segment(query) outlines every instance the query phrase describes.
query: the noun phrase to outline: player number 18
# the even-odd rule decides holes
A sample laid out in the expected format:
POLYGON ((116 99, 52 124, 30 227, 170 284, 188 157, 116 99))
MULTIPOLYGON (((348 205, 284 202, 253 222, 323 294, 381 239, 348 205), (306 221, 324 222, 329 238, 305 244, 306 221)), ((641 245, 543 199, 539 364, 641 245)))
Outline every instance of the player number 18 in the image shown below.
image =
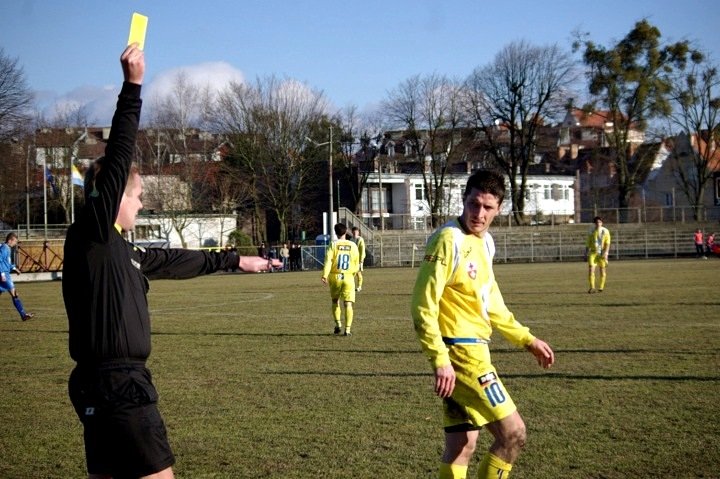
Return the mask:
POLYGON ((337 266, 339 270, 347 270, 349 269, 350 259, 350 255, 346 254, 340 254, 338 257, 337 262, 337 266))

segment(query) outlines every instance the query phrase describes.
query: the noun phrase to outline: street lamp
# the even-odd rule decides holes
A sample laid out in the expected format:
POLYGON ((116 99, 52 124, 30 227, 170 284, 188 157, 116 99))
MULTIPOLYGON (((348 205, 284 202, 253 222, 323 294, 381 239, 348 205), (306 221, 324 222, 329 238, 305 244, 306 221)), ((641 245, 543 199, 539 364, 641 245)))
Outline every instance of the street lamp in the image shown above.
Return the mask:
POLYGON ((334 211, 333 198, 333 176, 332 157, 333 127, 329 126, 329 141, 327 142, 319 143, 308 137, 305 138, 317 147, 328 145, 329 147, 328 176, 328 183, 329 193, 328 197, 329 201, 329 208, 327 225, 328 229, 328 234, 332 240, 334 233, 333 215, 334 211))

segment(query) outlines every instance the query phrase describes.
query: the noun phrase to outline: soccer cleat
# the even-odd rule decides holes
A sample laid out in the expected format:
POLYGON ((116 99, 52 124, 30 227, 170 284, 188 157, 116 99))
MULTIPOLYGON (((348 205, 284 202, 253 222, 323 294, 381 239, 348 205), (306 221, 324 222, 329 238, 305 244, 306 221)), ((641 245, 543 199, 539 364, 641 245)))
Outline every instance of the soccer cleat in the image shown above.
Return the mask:
POLYGON ((337 335, 339 335, 341 332, 341 327, 339 326, 335 326, 334 330, 334 334, 337 335))
POLYGON ((597 289, 599 290, 596 292, 601 293, 603 292, 603 289, 597 289))
POLYGON ((346 330, 344 334, 344 336, 352 336, 352 333, 348 330, 346 330))
POLYGON ((595 293, 595 289, 594 288, 590 288, 588 291, 588 294, 592 294, 595 293))
POLYGON ((33 318, 34 316, 34 314, 32 313, 25 313, 22 318, 22 321, 26 321, 33 318))
POLYGON ((356 290, 356 292, 360 292, 362 289, 362 287, 357 287, 356 290))

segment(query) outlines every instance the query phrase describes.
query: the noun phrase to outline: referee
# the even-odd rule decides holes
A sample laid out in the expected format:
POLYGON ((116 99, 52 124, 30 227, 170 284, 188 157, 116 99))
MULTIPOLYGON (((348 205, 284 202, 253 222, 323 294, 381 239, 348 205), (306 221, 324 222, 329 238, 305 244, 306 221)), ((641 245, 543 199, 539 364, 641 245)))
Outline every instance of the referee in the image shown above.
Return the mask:
POLYGON ((124 78, 104 156, 96 161, 86 174, 84 187, 85 205, 68 231, 64 247, 63 296, 69 323, 69 348, 71 357, 77 364, 69 378, 70 399, 83 425, 87 467, 90 478, 113 477, 151 477, 161 479, 174 477, 172 469, 175 460, 168 441, 164 424, 157 408, 158 396, 145 363, 151 351, 149 313, 147 301, 148 278, 182 279, 210 273, 237 265, 241 270, 257 272, 279 266, 279 262, 256 257, 239 257, 233 252, 211 252, 176 249, 143 249, 126 241, 121 232, 133 230, 138 212, 142 209, 142 180, 132 161, 141 108, 140 92, 145 69, 144 54, 132 43, 120 57, 124 78))

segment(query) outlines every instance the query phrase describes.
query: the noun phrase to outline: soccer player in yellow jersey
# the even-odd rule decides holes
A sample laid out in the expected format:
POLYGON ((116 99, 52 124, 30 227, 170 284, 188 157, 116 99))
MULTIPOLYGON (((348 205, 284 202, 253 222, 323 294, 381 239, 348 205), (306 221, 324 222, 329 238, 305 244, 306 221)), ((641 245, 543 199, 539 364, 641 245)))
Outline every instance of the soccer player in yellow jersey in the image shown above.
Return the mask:
POLYGON ((352 239, 356 244, 358 248, 359 256, 359 268, 355 278, 357 278, 356 291, 361 291, 363 283, 363 266, 366 255, 366 251, 364 238, 361 236, 359 227, 353 226, 351 229, 352 235, 352 239))
POLYGON ((354 276, 359 270, 359 253, 356 244, 351 240, 346 239, 347 226, 339 222, 333 227, 338 240, 332 243, 326 250, 323 272, 321 279, 324 284, 329 284, 332 303, 332 314, 335 325, 334 334, 340 334, 342 330, 340 299, 343 300, 345 312, 345 336, 351 336, 351 329, 354 315, 353 306, 355 299, 355 285, 354 276))
POLYGON ((608 265, 608 260, 611 237, 609 230, 603 226, 603 222, 601 217, 597 216, 594 219, 595 226, 588 235, 586 242, 586 255, 588 263, 588 278, 589 288, 588 293, 594 293, 596 284, 595 272, 596 266, 599 268, 600 278, 598 292, 602 292, 605 286, 607 275, 606 269, 608 265))
POLYGON ((462 215, 441 227, 429 239, 412 295, 412 315, 416 332, 423 350, 429 359, 435 375, 434 392, 443 399, 445 442, 438 478, 466 478, 468 466, 474 452, 480 429, 485 426, 494 437, 494 441, 479 464, 478 478, 506 479, 526 440, 525 425, 491 361, 488 343, 494 328, 499 330, 508 341, 531 352, 541 367, 548 368, 554 363, 554 353, 548 344, 532 335, 527 327, 520 324, 506 306, 493 273, 492 263, 495 250, 493 240, 487 230, 499 212, 505 193, 505 184, 502 174, 481 169, 470 177, 464 190, 462 215))

